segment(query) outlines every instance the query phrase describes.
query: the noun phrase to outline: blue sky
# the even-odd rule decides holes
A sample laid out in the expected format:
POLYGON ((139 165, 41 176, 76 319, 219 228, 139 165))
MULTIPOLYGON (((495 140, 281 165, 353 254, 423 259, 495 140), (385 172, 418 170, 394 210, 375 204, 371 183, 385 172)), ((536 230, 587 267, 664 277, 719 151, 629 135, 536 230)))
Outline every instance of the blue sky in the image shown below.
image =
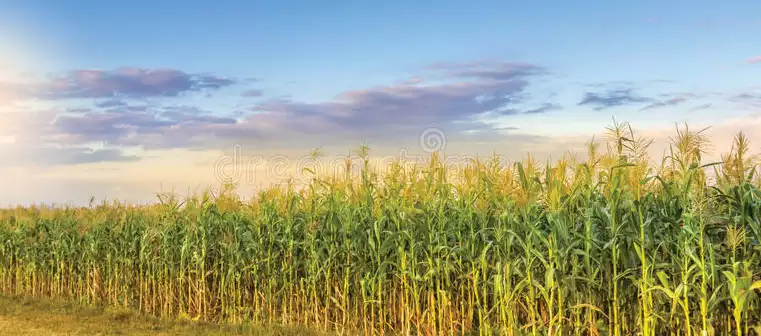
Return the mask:
MULTIPOLYGON (((94 190, 114 190, 120 181, 76 179, 62 171, 107 168, 116 171, 150 165, 171 151, 193 150, 185 159, 228 150, 235 144, 270 153, 321 146, 348 147, 365 140, 391 149, 414 142, 422 130, 433 126, 446 131, 448 141, 466 151, 484 143, 499 147, 506 142, 521 150, 543 150, 533 139, 546 139, 551 136, 589 136, 616 116, 653 131, 683 121, 721 124, 730 118, 754 118, 761 108, 761 59, 761 1, 587 1, 582 5, 566 1, 387 1, 381 2, 319 1, 136 1, 120 2, 85 0, 15 1, 0 2, 0 28, 8 32, 0 40, 0 123, 0 152, 14 159, 14 167, 33 167, 61 185, 81 184, 94 190)), ((133 191, 129 194, 102 193, 130 198, 144 191, 133 191)), ((53 199, 72 202, 63 190, 53 199)), ((157 181, 144 181, 147 189, 157 181)))
POLYGON ((57 62, 54 68, 115 68, 127 64, 145 67, 173 67, 193 72, 212 71, 228 75, 245 75, 265 79, 283 90, 292 90, 311 98, 363 86, 385 83, 434 62, 476 59, 487 57, 535 62, 573 76, 581 81, 642 80, 665 78, 707 83, 706 73, 718 73, 723 66, 727 73, 711 80, 725 87, 750 82, 755 76, 741 63, 758 52, 756 41, 761 29, 761 3, 753 1, 734 1, 722 4, 706 1, 587 1, 583 7, 566 1, 511 2, 507 1, 419 1, 412 5, 407 1, 387 1, 374 3, 350 1, 323 1, 318 4, 310 1, 221 1, 217 2, 135 1, 118 3, 99 1, 10 1, 13 6, 45 21, 36 25, 65 41, 65 62, 57 62))

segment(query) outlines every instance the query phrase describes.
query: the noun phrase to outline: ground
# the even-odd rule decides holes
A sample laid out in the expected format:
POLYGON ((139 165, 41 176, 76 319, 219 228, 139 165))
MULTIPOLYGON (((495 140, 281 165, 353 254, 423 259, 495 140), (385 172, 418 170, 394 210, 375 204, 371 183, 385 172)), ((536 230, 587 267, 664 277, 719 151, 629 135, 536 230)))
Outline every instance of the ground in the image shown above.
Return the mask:
POLYGON ((163 335, 254 335, 268 336, 275 335, 319 335, 314 332, 300 328, 273 327, 267 328, 252 328, 244 326, 227 326, 177 321, 166 321, 151 317, 139 315, 131 311, 106 308, 84 307, 61 301, 0 296, 0 335, 36 336, 81 335, 148 335, 152 336, 163 335))

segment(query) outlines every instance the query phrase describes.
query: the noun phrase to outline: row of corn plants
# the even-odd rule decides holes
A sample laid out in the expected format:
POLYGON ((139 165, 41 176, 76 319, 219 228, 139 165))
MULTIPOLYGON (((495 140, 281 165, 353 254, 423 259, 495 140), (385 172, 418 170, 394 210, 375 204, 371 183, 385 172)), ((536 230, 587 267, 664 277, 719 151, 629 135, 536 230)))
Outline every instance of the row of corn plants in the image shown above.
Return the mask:
POLYGON ((312 183, 302 188, 275 186, 246 201, 237 197, 231 184, 220 190, 182 199, 163 193, 155 204, 138 206, 115 202, 79 207, 22 207, 0 211, 0 292, 10 295, 63 298, 86 304, 128 307, 156 316, 232 323, 297 324, 344 334, 459 335, 761 335, 761 300, 756 299, 761 268, 761 180, 747 139, 741 132, 720 162, 703 162, 709 140, 700 132, 678 129, 668 152, 659 161, 647 156, 650 141, 636 136, 626 122, 610 126, 606 142, 590 142, 584 160, 570 155, 541 165, 530 157, 512 164, 486 159, 453 167, 434 154, 424 166, 395 163, 383 173, 370 166, 364 149, 359 163, 347 162, 346 174, 316 175, 312 183))

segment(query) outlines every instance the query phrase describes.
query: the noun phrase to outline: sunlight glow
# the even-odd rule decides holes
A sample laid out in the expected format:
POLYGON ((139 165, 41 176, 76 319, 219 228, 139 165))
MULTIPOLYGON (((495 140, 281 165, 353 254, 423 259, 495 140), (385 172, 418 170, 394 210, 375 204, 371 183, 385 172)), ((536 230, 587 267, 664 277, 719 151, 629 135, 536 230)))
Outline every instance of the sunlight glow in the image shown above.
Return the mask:
MULTIPOLYGON (((42 18, 41 14, 24 12, 19 10, 4 10, 0 14, 0 80, 0 156, 7 160, 17 154, 24 140, 20 133, 27 115, 20 107, 29 105, 25 101, 26 95, 34 86, 34 82, 58 60, 55 46, 47 41, 55 38, 42 25, 50 21, 42 18)), ((25 129, 23 133, 33 133, 38 130, 25 129)))
MULTIPOLYGON (((42 57, 48 58, 52 58, 51 50, 49 50, 48 43, 43 43, 44 34, 40 31, 39 27, 35 27, 31 24, 41 21, 36 16, 28 13, 13 12, 3 11, 0 15, 0 29, 3 33, 0 36, 0 81, 7 81, 11 79, 17 79, 30 71, 34 69, 38 69, 45 63, 42 57)), ((5 91, 9 91, 7 85, 2 85, 0 90, 5 91)), ((0 91, 0 97, 8 93, 0 91)))
POLYGON ((6 136, 0 135, 0 144, 11 144, 15 143, 16 139, 16 137, 14 136, 6 136))

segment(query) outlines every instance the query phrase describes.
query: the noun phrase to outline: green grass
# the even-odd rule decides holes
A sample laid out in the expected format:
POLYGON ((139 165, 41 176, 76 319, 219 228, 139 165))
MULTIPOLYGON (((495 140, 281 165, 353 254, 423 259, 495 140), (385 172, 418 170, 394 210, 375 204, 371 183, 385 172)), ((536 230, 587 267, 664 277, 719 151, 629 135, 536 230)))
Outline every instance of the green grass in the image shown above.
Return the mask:
POLYGON ((492 160, 475 161, 454 168, 436 154, 423 167, 396 163, 390 171, 381 172, 368 165, 366 147, 360 153, 358 174, 319 175, 307 188, 274 187, 244 201, 230 187, 184 199, 160 195, 157 205, 135 206, 116 202, 77 208, 27 207, 0 211, 0 290, 7 295, 63 299, 85 305, 130 309, 168 320, 194 320, 225 324, 307 326, 312 329, 350 334, 447 335, 451 334, 552 335, 760 335, 761 305, 757 293, 761 286, 761 195, 758 160, 742 132, 719 162, 703 162, 708 140, 700 133, 681 128, 672 139, 670 150, 663 158, 648 158, 649 140, 636 136, 627 124, 614 124, 609 130, 605 148, 591 142, 583 160, 570 155, 541 165, 530 157, 508 165, 492 160))
POLYGON ((294 327, 289 328, 276 326, 271 327, 225 326, 216 324, 185 321, 163 320, 154 317, 142 315, 132 310, 120 308, 91 307, 74 304, 69 301, 45 299, 33 299, 26 297, 14 297, 0 296, 0 334, 24 336, 87 335, 144 335, 148 336, 171 335, 183 336, 198 335, 221 336, 252 335, 269 336, 324 335, 307 329, 294 327))

